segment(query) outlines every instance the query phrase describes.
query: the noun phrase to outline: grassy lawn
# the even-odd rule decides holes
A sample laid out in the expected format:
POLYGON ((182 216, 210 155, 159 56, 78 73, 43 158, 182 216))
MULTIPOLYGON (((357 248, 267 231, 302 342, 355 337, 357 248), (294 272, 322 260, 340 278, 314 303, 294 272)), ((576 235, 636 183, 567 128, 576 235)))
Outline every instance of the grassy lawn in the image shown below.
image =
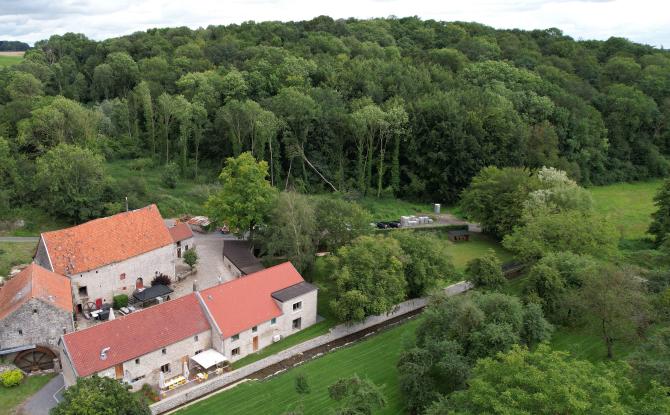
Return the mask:
POLYGON ((13 414, 16 408, 45 385, 53 376, 51 373, 47 375, 31 376, 25 378, 23 383, 17 387, 7 388, 0 386, 0 413, 4 415, 7 414, 13 414))
POLYGON ((178 412, 180 414, 220 414, 224 407, 226 415, 270 414, 280 414, 294 408, 300 399, 294 388, 294 379, 297 374, 304 373, 307 377, 312 392, 303 399, 304 413, 309 414, 327 413, 328 409, 334 407, 334 402, 328 397, 327 388, 341 378, 355 374, 368 379, 381 386, 388 403, 384 409, 374 414, 396 414, 403 413, 402 399, 398 384, 398 375, 396 363, 402 350, 403 340, 406 336, 412 336, 420 320, 416 319, 348 347, 336 351, 292 369, 287 372, 265 381, 248 382, 199 402, 178 412))
POLYGON ((651 221, 650 215, 654 212, 653 197, 662 184, 662 180, 654 180, 645 182, 615 184, 611 185, 596 187, 589 189, 593 197, 596 210, 607 217, 620 231, 623 239, 637 239, 645 237, 647 229, 651 221))
POLYGON ((451 254, 454 265, 459 271, 463 271, 470 260, 483 256, 487 253, 489 249, 493 249, 496 253, 501 262, 505 263, 512 259, 512 254, 501 246, 497 241, 485 235, 472 233, 468 242, 462 242, 454 243, 447 241, 450 245, 448 249, 451 254))
POLYGON ((11 268, 16 265, 30 263, 32 259, 36 246, 34 243, 18 243, 0 242, 0 276, 7 276, 11 268))

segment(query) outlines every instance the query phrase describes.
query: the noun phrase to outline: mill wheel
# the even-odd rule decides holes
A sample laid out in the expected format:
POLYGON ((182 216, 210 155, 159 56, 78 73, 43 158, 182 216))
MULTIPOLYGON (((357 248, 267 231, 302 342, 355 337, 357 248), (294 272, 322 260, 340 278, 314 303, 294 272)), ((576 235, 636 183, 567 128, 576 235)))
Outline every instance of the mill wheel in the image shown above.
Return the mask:
POLYGON ((57 357, 49 348, 38 347, 31 350, 27 350, 19 353, 14 360, 14 364, 23 371, 28 373, 30 372, 51 369, 54 367, 53 360, 57 357))

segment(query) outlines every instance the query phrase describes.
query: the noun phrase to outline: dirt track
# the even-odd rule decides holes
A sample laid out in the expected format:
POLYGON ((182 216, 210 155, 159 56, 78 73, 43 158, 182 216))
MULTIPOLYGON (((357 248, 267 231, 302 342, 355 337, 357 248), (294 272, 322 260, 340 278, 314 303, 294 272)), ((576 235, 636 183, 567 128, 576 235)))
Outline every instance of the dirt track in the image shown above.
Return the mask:
POLYGON ((0 56, 23 56, 25 52, 21 51, 0 51, 0 56))

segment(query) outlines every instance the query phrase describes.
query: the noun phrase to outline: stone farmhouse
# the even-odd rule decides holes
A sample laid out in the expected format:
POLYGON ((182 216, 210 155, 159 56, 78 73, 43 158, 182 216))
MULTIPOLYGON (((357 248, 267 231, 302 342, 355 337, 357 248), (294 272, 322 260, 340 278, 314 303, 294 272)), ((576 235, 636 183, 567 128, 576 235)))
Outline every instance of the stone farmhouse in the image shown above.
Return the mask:
MULTIPOLYGON (((164 274, 174 278, 176 260, 174 239, 164 222, 155 204, 146 207, 87 222, 73 227, 41 234, 34 260, 37 264, 51 271, 68 277, 71 281, 73 299, 76 309, 79 313, 88 306, 99 308, 104 303, 111 302, 114 295, 121 294, 131 295, 133 291, 145 287, 157 274, 164 274)), ((188 237, 177 242, 189 241, 188 237)))
POLYGON ((309 326, 316 323, 317 288, 303 280, 290 261, 201 291, 142 310, 90 328, 62 336, 60 353, 66 387, 74 384, 77 378, 96 374, 115 378, 130 384, 133 390, 138 390, 144 384, 155 386, 162 381, 181 376, 192 378, 203 356, 231 362, 309 326))
POLYGON ((56 356, 52 350, 57 350, 57 345, 61 336, 74 330, 73 315, 73 306, 69 279, 48 270, 36 264, 31 264, 7 282, 4 286, 0 287, 0 355, 27 372, 53 368, 56 356))

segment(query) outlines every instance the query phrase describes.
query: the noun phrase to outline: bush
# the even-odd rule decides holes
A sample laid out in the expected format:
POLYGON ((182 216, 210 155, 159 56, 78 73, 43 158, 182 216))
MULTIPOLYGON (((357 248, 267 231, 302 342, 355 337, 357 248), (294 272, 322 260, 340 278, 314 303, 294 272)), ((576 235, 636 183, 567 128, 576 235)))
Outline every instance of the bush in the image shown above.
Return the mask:
POLYGON ((3 385, 3 386, 8 388, 13 387, 18 385, 23 381, 24 375, 22 371, 18 369, 10 370, 4 372, 0 374, 0 381, 3 385))
POLYGON ((128 295, 124 294, 119 294, 121 295, 115 295, 113 298, 113 306, 115 309, 119 309, 128 305, 128 301, 129 301, 128 295))
POLYGON ((151 286, 160 285, 170 286, 172 281, 170 280, 169 276, 168 276, 164 274, 158 274, 151 282, 151 286))
POLYGON ((195 265, 198 261, 198 255, 195 249, 191 248, 191 249, 186 250, 183 256, 183 259, 186 264, 192 269, 193 269, 195 265))
POLYGON ((162 184, 169 188, 175 188, 177 184, 177 181, 179 177, 179 167, 174 163, 168 163, 163 169, 161 176, 162 184))

